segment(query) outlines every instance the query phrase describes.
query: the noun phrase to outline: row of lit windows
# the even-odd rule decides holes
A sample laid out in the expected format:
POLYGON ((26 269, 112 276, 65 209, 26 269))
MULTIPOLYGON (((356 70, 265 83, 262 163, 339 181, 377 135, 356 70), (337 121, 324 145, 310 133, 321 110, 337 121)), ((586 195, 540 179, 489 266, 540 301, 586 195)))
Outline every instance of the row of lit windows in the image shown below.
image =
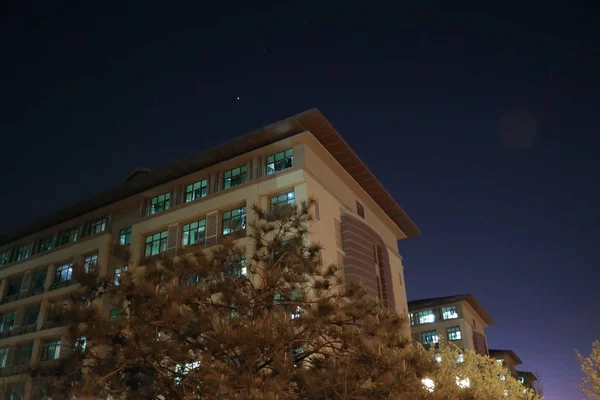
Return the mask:
MULTIPOLYGON (((293 149, 289 149, 267 157, 267 165, 266 174, 270 175, 293 166, 293 149)), ((245 164, 224 172, 223 175, 223 188, 228 189, 244 183, 248 181, 248 172, 247 165, 245 164)), ((208 179, 203 180, 190 184, 185 187, 184 200, 186 203, 200 199, 208 195, 208 179)), ((152 215, 167 210, 171 207, 171 193, 167 192, 150 199, 147 214, 152 215)))
POLYGON ((92 236, 103 232, 107 229, 108 217, 109 216, 105 215, 89 221, 82 225, 67 229, 62 231, 57 234, 47 236, 39 239, 34 242, 16 246, 9 250, 0 254, 0 267, 8 264, 26 259, 33 255, 46 252, 58 247, 63 246, 76 241, 81 237, 92 236))
MULTIPOLYGON (((436 330, 429 331, 421 332, 421 342, 424 344, 434 344, 439 342, 438 334, 436 330)), ((452 327, 447 329, 447 339, 450 341, 454 341, 462 339, 461 331, 459 327, 452 327)))
MULTIPOLYGON (((428 309, 430 310, 425 310, 414 313, 410 313, 410 317, 411 325, 417 325, 433 323, 436 321, 436 314, 433 309, 428 309)), ((454 305, 450 306, 444 307, 441 308, 441 316, 442 320, 448 320, 455 319, 459 318, 457 311, 457 307, 454 305)))

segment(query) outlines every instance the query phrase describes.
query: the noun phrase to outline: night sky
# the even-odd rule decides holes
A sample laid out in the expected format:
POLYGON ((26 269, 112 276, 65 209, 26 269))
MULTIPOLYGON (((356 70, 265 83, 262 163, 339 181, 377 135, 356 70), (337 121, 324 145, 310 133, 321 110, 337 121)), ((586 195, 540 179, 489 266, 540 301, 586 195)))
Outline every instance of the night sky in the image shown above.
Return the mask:
POLYGON ((2 135, 0 230, 5 231, 119 184, 135 166, 163 166, 229 139, 313 107, 319 107, 424 233, 422 237, 401 242, 409 300, 472 292, 497 322, 486 331, 490 348, 513 349, 524 361, 522 368, 540 374, 547 400, 574 400, 583 397, 578 390, 579 368, 573 349, 589 352, 593 339, 600 339, 599 249, 600 237, 600 100, 600 47, 594 10, 540 3, 528 9, 502 2, 498 9, 477 9, 432 3, 422 8, 375 8, 353 8, 348 1, 337 5, 303 2, 293 6, 237 6, 231 1, 199 10, 181 6, 175 10, 139 4, 125 10, 36 8, 36 17, 28 10, 13 10, 22 17, 0 17, 0 131, 2 135))

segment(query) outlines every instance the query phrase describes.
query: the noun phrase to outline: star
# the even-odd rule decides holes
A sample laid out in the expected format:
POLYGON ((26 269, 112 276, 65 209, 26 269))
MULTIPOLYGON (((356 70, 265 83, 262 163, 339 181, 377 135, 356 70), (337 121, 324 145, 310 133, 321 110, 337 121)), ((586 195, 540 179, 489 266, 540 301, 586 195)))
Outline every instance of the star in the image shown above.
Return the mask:
POLYGON ((237 100, 240 100, 240 97, 238 95, 237 100))

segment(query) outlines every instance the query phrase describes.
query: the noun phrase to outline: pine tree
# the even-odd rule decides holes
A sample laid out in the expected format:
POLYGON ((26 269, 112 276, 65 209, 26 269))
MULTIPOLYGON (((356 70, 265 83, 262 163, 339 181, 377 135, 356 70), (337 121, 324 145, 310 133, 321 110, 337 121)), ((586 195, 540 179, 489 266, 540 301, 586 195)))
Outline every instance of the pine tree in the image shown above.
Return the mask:
POLYGON ((385 309, 357 283, 343 281, 343 272, 334 265, 322 266, 320 245, 308 242, 311 202, 295 206, 286 206, 266 211, 254 207, 258 219, 249 225, 253 250, 245 262, 242 251, 231 241, 209 250, 189 251, 172 258, 158 257, 146 260, 123 274, 118 282, 94 277, 77 270, 76 277, 86 289, 73 297, 66 313, 73 323, 70 330, 71 341, 76 344, 68 357, 54 368, 34 371, 36 377, 44 381, 54 400, 71 396, 118 399, 316 399, 416 399, 427 394, 420 380, 436 366, 409 343, 405 333, 407 318, 385 309), (124 310, 111 316, 99 311, 108 305, 124 310))
POLYGON ((600 341, 594 341, 592 345, 592 351, 589 357, 584 357, 578 353, 577 354, 581 363, 581 369, 584 374, 583 381, 581 387, 584 392, 589 399, 596 400, 600 400, 600 341))

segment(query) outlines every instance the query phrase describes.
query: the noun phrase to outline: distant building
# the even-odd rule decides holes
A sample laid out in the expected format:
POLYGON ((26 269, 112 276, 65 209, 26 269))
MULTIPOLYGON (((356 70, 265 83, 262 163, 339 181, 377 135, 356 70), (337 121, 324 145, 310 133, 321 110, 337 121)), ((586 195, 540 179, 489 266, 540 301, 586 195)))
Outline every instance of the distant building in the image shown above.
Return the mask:
POLYGON ((449 342, 454 344, 462 349, 471 349, 482 355, 488 355, 488 347, 484 329, 494 323, 491 317, 473 296, 469 294, 461 294, 452 296, 408 301, 409 315, 413 340, 420 342, 426 346, 438 343, 441 334, 449 342))
POLYGON ((537 376, 531 372, 525 371, 520 371, 516 370, 517 365, 521 365, 522 363, 521 359, 516 354, 513 350, 508 350, 490 349, 489 352, 490 357, 494 358, 497 362, 509 370, 511 374, 511 376, 519 381, 526 387, 532 389, 535 381, 537 381, 537 376))
MULTIPOLYGON (((72 277, 73 265, 79 264, 102 277, 120 278, 122 258, 131 260, 132 268, 143 264, 148 257, 180 254, 187 251, 209 248, 225 241, 234 241, 237 246, 252 251, 249 222, 256 217, 252 205, 267 209, 286 204, 297 204, 310 198, 317 199, 313 212, 315 219, 310 228, 310 240, 323 244, 322 258, 325 264, 337 263, 348 279, 361 280, 369 292, 386 306, 402 314, 408 314, 402 260, 398 250, 398 241, 420 235, 420 231, 319 110, 309 110, 198 154, 161 170, 137 169, 119 186, 27 225, 0 238, 0 393, 10 393, 10 399, 39 399, 43 390, 26 373, 28 368, 55 362, 69 350, 71 343, 64 343, 67 321, 54 319, 50 309, 63 307, 65 298, 80 286, 72 277)), ((107 318, 121 314, 122 310, 106 306, 102 310, 107 318)), ((205 132, 199 126, 201 135, 215 135, 219 132, 205 132)))

